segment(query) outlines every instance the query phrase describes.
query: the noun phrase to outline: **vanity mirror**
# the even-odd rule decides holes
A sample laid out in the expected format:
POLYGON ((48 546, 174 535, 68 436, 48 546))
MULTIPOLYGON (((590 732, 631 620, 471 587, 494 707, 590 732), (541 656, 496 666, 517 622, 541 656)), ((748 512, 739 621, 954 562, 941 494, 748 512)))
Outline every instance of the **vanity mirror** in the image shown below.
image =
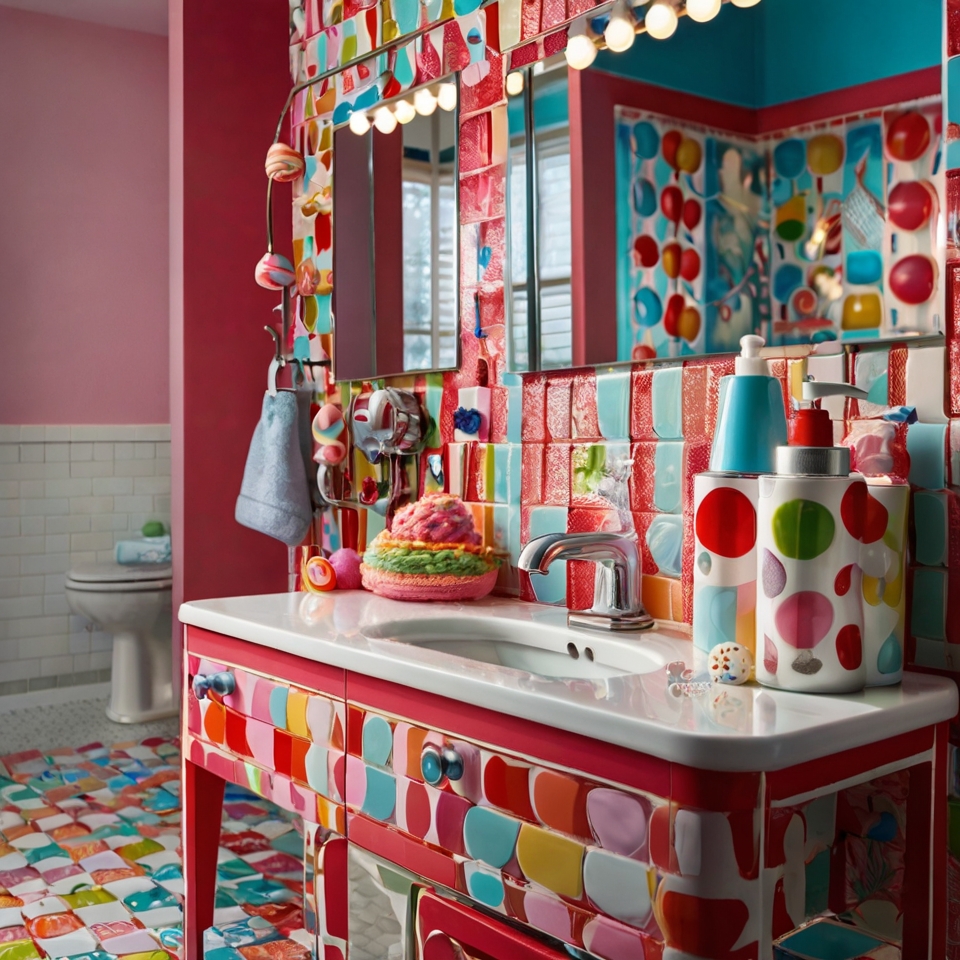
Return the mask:
POLYGON ((349 122, 335 128, 333 156, 333 256, 334 374, 337 380, 369 380, 402 373, 456 368, 459 354, 458 320, 457 127, 458 87, 449 79, 404 98, 377 105, 368 112, 353 110, 349 122))
POLYGON ((942 0, 871 3, 868 16, 860 0, 777 0, 697 4, 696 11, 661 0, 631 7, 621 0, 572 23, 566 53, 514 70, 507 78, 510 143, 508 174, 509 275, 506 292, 509 363, 514 371, 731 352, 745 333, 760 332, 771 346, 837 340, 846 342, 935 334, 942 331, 946 234, 941 61, 942 0), (872 56, 878 48, 896 55, 872 56))

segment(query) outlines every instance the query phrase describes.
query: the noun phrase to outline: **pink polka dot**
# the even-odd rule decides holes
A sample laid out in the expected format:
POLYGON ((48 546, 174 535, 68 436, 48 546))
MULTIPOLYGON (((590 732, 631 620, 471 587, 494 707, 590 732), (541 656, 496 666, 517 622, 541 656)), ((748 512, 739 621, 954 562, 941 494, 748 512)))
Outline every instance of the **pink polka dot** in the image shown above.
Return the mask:
POLYGON ((811 649, 825 637, 833 623, 834 613, 831 601, 821 593, 813 591, 800 591, 788 597, 779 607, 775 616, 776 628, 784 641, 798 649, 811 649))

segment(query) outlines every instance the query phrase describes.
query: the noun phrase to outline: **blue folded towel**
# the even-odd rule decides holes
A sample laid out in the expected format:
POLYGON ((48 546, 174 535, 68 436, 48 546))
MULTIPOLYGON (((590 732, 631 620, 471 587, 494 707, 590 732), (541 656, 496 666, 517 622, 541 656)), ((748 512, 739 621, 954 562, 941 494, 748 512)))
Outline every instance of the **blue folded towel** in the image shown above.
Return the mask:
POLYGON ((125 565, 155 563, 170 563, 172 558, 172 551, 170 534, 157 537, 145 537, 138 540, 118 541, 115 546, 115 556, 117 563, 125 565))
POLYGON ((289 391, 279 391, 275 396, 265 393, 261 416, 252 438, 235 512, 235 519, 243 525, 280 540, 289 546, 295 546, 302 541, 312 521, 312 511, 298 432, 298 407, 296 395, 289 391))

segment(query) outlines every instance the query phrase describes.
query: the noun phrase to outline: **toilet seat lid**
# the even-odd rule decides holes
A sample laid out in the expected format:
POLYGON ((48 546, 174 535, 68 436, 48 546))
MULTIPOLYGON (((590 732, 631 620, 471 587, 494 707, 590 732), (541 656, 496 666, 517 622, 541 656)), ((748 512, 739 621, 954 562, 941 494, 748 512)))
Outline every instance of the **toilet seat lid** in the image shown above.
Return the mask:
POLYGON ((66 580, 81 583, 136 583, 171 580, 173 567, 168 563, 128 565, 112 563, 95 563, 91 564, 79 564, 70 570, 66 580))

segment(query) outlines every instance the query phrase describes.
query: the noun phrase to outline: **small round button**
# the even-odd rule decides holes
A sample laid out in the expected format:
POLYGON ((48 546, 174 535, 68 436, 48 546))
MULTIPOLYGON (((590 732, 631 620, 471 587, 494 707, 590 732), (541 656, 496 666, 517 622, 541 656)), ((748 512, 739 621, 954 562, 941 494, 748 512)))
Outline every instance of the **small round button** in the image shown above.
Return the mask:
POLYGON ((461 779, 464 773, 464 766, 463 761, 458 752, 454 749, 450 747, 446 747, 442 750, 441 757, 441 761, 444 775, 450 780, 455 781, 461 779))
POLYGON ((427 746, 422 751, 420 764, 421 772, 425 782, 431 785, 437 785, 443 778, 444 773, 441 755, 439 750, 435 747, 427 746))

